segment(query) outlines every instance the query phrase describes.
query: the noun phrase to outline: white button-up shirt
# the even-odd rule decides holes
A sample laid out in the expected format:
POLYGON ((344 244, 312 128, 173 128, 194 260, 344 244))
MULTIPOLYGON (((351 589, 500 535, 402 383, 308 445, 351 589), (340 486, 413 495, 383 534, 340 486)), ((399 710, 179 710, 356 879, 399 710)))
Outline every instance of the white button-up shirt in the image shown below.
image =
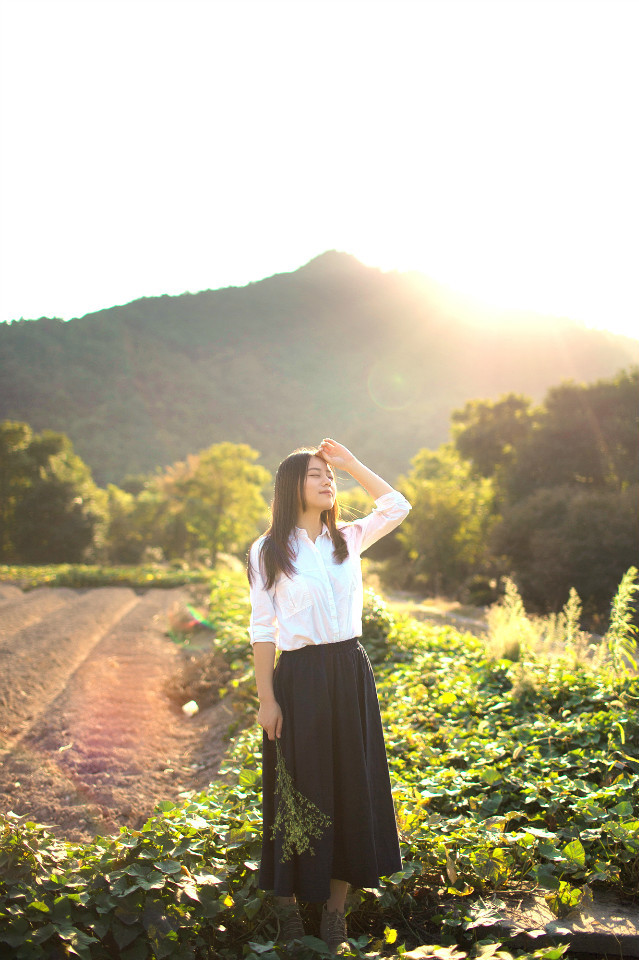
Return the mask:
POLYGON ((394 490, 383 495, 375 501, 375 509, 370 515, 352 522, 339 524, 348 545, 348 557, 340 564, 333 558, 333 544, 326 524, 314 543, 303 528, 296 528, 294 535, 294 574, 291 578, 281 574, 271 590, 266 590, 264 577, 259 562, 259 550, 264 537, 259 538, 252 546, 249 554, 253 577, 250 593, 252 607, 249 631, 251 643, 269 641, 283 650, 295 650, 306 645, 339 642, 362 634, 363 591, 360 554, 366 549, 401 523, 412 507, 399 491, 394 490))

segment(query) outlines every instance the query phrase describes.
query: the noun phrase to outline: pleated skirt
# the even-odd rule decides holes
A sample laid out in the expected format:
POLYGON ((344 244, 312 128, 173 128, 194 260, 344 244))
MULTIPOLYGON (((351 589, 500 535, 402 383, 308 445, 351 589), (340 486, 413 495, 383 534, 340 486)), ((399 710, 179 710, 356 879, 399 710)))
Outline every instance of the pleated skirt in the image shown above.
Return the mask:
POLYGON ((354 887, 378 887, 380 878, 401 870, 399 843, 378 700, 370 661, 357 637, 339 643, 314 645, 281 653, 274 674, 274 695, 283 712, 280 764, 280 786, 283 760, 297 797, 303 797, 306 822, 294 825, 297 832, 316 827, 309 849, 292 853, 277 810, 283 801, 278 787, 276 742, 263 735, 263 836, 259 886, 280 896, 296 896, 300 901, 317 902, 329 898, 331 878, 348 882, 354 887))

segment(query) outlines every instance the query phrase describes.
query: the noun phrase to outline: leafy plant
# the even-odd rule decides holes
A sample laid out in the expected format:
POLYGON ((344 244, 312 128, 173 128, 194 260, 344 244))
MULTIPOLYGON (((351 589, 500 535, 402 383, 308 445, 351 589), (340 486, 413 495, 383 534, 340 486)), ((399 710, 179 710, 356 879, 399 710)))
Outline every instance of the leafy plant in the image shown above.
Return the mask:
MULTIPOLYGON (((547 893, 553 909, 560 914, 581 900, 595 884, 633 895, 639 883, 639 678, 594 664, 529 649, 526 667, 531 683, 526 701, 518 693, 519 662, 488 656, 483 639, 395 615, 384 641, 388 655, 375 669, 400 835, 403 869, 373 889, 355 891, 349 903, 350 956, 399 956, 429 942, 436 957, 512 956, 497 942, 472 945, 476 922, 472 901, 511 886, 534 885, 547 893)), ((256 703, 246 626, 248 606, 244 575, 228 572, 214 578, 208 620, 214 628, 211 644, 234 670, 226 688, 233 693, 236 732, 216 780, 202 794, 185 793, 182 804, 161 803, 143 827, 80 846, 55 839, 42 827, 10 814, 0 817, 0 950, 19 960, 162 960, 228 960, 284 957, 276 942, 277 927, 267 894, 256 886, 261 842, 260 790, 261 734, 254 722, 256 703)), ((325 955, 320 941, 308 935, 299 951, 301 960, 325 955)), ((563 946, 522 955, 549 959, 563 955, 563 946)))
POLYGON ((364 600, 362 620, 362 636, 361 641, 367 652, 372 662, 381 663, 388 657, 391 651, 388 645, 388 640, 394 624, 394 618, 383 598, 370 589, 365 589, 364 594, 364 600))
POLYGON ((637 581, 638 568, 630 567, 620 582, 619 587, 612 602, 609 628, 604 638, 603 647, 609 654, 613 669, 617 673, 630 673, 637 670, 636 649, 637 645, 636 638, 638 631, 633 619, 635 611, 634 604, 634 595, 639 589, 637 581))
POLYGON ((517 586, 511 578, 505 577, 504 582, 504 594, 500 601, 489 609, 487 616, 488 629, 487 644, 491 656, 497 659, 506 659, 516 662, 526 657, 539 641, 540 635, 539 627, 527 614, 517 586))
POLYGON ((279 739, 276 739, 276 783, 277 811, 272 829, 272 835, 275 840, 279 835, 282 839, 282 862, 291 859, 294 854, 300 855, 307 851, 313 856, 312 841, 320 838, 332 825, 332 820, 307 797, 298 790, 287 767, 279 739))

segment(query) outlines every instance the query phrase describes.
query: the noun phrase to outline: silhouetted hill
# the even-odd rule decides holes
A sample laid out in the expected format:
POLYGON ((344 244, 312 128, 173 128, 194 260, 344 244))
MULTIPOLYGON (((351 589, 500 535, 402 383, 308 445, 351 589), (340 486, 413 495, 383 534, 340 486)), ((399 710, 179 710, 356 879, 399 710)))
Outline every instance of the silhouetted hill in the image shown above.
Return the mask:
POLYGON ((592 381, 639 362, 639 341, 585 328, 571 321, 538 317, 485 317, 421 276, 367 268, 351 256, 333 251, 323 254, 293 273, 278 275, 243 287, 142 299, 66 322, 45 318, 0 325, 0 419, 11 418, 67 433, 100 482, 120 482, 127 473, 147 472, 221 440, 251 443, 271 469, 292 448, 331 435, 341 439, 391 479, 407 469, 410 458, 423 446, 434 447, 447 438, 450 412, 468 399, 518 391, 540 400, 548 387, 565 379, 592 381))

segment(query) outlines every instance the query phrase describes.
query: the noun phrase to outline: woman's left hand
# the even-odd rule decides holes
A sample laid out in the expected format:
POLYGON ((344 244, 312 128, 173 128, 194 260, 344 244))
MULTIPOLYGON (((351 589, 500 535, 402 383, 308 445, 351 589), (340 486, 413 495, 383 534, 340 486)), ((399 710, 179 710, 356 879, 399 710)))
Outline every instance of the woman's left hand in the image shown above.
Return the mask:
POLYGON ((350 466, 356 461, 355 456, 343 445, 329 438, 325 438, 318 448, 318 453, 330 466, 348 471, 350 466))

